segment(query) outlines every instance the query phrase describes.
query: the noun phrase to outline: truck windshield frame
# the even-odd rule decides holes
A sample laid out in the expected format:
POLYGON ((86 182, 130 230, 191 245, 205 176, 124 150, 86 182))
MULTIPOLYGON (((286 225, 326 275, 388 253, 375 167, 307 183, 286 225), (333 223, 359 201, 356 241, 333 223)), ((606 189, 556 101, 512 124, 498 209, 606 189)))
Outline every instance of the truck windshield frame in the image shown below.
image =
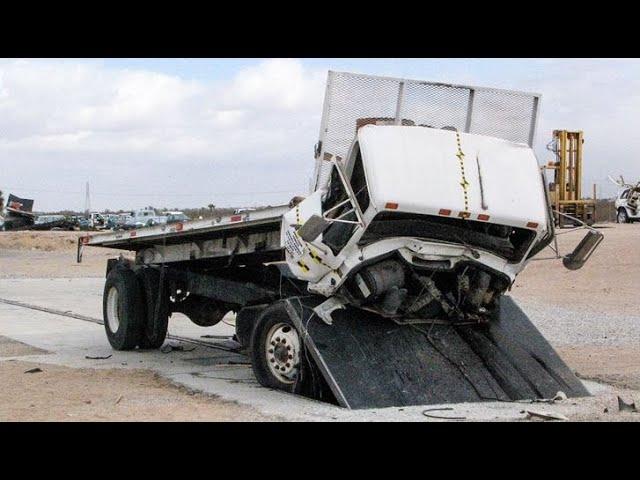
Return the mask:
POLYGON ((471 220, 410 213, 385 211, 377 214, 365 231, 358 243, 364 245, 387 238, 396 237, 407 237, 439 241, 456 244, 468 245, 494 254, 512 263, 518 263, 523 260, 532 243, 536 237, 536 231, 528 229, 471 220))

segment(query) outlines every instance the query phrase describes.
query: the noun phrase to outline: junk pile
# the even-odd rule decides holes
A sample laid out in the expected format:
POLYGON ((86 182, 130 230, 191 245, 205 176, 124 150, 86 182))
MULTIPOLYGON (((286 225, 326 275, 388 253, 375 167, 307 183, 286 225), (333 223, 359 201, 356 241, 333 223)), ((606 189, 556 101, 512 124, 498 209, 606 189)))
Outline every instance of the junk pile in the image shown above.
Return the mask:
POLYGON ((33 210, 34 200, 21 198, 10 193, 5 210, 5 215, 0 225, 0 230, 10 231, 27 230, 74 230, 77 223, 74 219, 63 215, 37 215, 33 210))
POLYGON ((35 223, 35 218, 36 216, 33 211, 33 200, 20 198, 12 194, 9 194, 5 211, 3 230, 26 230, 31 228, 35 223))

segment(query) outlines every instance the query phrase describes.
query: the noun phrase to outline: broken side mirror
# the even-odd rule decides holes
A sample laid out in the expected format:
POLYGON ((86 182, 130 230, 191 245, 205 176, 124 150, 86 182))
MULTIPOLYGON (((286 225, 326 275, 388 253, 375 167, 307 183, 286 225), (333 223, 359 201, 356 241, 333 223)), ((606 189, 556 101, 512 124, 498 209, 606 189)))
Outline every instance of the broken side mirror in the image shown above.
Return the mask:
POLYGON ((297 230, 297 234, 306 242, 312 242, 330 226, 331 222, 318 215, 314 214, 297 230))
POLYGON ((563 258, 563 265, 570 270, 576 270, 581 268, 589 258, 603 239, 603 233, 593 230, 589 230, 585 236, 571 253, 567 255, 563 258))

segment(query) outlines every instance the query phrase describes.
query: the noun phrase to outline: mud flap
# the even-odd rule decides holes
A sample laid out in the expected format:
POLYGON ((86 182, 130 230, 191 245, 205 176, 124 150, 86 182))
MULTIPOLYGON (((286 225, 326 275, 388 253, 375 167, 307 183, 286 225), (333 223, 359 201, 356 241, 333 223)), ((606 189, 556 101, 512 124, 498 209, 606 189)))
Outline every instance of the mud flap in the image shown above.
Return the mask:
POLYGON ((553 397, 561 390, 569 397, 589 396, 588 390, 561 359, 528 318, 509 296, 502 299, 499 317, 486 326, 400 325, 369 312, 353 308, 333 311, 333 325, 327 325, 311 310, 324 300, 317 297, 295 297, 284 300, 292 320, 302 335, 309 351, 341 406, 353 409, 486 401, 507 401, 553 397))

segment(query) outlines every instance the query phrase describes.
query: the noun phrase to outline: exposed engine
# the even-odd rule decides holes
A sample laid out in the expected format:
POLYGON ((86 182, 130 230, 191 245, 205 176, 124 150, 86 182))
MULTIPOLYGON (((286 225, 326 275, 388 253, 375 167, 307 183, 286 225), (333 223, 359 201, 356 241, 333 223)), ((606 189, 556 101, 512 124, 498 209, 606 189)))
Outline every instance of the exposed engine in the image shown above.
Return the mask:
POLYGON ((484 322, 489 321, 498 304, 497 300, 508 287, 509 281, 501 275, 492 273, 472 262, 459 263, 454 269, 438 268, 437 263, 432 267, 418 268, 394 257, 363 268, 346 283, 341 292, 355 305, 395 319, 402 318, 402 322, 421 320, 443 320, 455 322, 484 322))

